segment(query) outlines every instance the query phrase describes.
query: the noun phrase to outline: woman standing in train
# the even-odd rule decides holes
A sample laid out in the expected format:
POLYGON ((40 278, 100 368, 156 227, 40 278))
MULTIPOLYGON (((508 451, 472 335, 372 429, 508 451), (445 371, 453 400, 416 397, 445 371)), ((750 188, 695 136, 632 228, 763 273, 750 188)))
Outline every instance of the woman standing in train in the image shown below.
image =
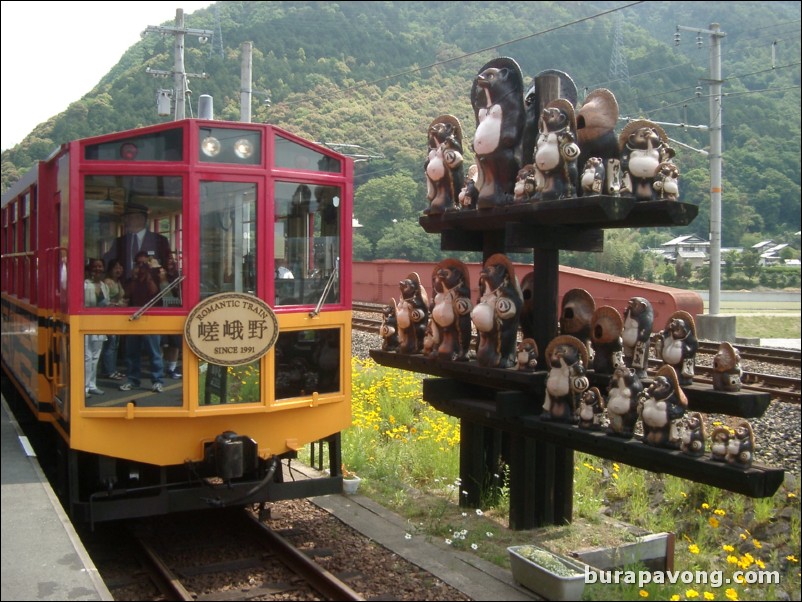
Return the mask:
MULTIPOLYGON (((108 288, 109 294, 109 306, 127 306, 127 300, 125 297, 124 287, 121 279, 124 271, 122 262, 115 258, 109 261, 104 282, 108 288)), ((114 380, 120 380, 125 377, 117 368, 118 352, 120 335, 107 335, 107 340, 104 346, 101 357, 102 369, 104 376, 114 380)))
MULTIPOLYGON (((103 307, 109 305, 109 289, 103 278, 105 270, 103 261, 99 259, 89 259, 89 273, 84 285, 85 293, 85 307, 103 307)), ((97 368, 104 342, 107 337, 102 334, 87 334, 85 338, 85 348, 84 352, 85 366, 85 392, 87 396, 94 395, 103 395, 105 391, 99 390, 96 383, 97 373, 97 368)))

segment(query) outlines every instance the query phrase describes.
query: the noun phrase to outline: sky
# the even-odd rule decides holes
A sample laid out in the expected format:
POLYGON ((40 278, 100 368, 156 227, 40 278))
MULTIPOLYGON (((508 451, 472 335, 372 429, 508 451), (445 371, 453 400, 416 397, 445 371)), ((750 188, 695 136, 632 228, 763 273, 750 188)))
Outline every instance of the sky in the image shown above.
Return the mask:
POLYGON ((2 72, 0 145, 3 151, 17 144, 39 124, 60 113, 91 90, 112 68, 129 48, 141 39, 140 34, 149 26, 174 22, 177 8, 183 9, 185 16, 210 5, 213 1, 186 1, 182 0, 91 2, 78 1, 66 2, 3 0, 0 4, 0 61, 2 72))

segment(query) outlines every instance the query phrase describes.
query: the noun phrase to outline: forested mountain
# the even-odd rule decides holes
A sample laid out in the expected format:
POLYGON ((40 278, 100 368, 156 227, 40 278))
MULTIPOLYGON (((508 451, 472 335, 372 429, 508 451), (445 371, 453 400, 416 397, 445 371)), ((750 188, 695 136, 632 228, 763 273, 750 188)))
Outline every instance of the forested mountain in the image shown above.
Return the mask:
MULTIPOLYGON (((215 30, 218 18, 223 42, 203 44, 188 36, 185 53, 186 71, 210 75, 190 82, 195 113, 199 94, 212 94, 217 119, 239 120, 241 44, 253 41, 253 90, 269 93, 273 104, 261 104, 261 95, 254 96, 253 120, 271 123, 316 141, 355 144, 385 158, 357 164, 358 189, 355 213, 369 238, 357 240, 362 254, 381 253, 383 226, 392 220, 414 221, 426 205, 423 169, 427 126, 437 116, 448 112, 460 119, 467 144, 476 126, 469 99, 472 80, 482 65, 497 55, 516 59, 528 84, 541 70, 558 69, 571 75, 581 95, 600 87, 613 90, 624 116, 663 122, 668 136, 677 141, 682 201, 701 205, 698 218, 689 226, 666 234, 707 233, 709 220, 709 159, 681 145, 702 149, 709 147, 709 134, 702 129, 677 127, 669 124, 708 125, 709 36, 682 31, 680 45, 674 45, 676 25, 704 29, 717 22, 725 34, 722 43, 724 149, 722 245, 729 248, 760 237, 788 238, 800 229, 800 6, 796 2, 251 2, 225 1, 186 16, 186 27, 215 30)), ((2 190, 64 141, 167 120, 156 115, 156 89, 170 85, 147 74, 144 69, 171 69, 173 61, 173 36, 148 35, 129 49, 101 82, 64 112, 37 127, 21 144, 2 153, 2 190)), ((142 29, 151 24, 143 14, 142 29)))

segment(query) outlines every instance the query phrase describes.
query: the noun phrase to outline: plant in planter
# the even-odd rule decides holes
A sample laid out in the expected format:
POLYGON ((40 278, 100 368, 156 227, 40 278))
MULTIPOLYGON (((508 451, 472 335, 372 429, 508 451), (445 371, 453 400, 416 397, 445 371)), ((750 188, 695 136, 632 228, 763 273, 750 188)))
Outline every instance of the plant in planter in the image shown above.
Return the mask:
POLYGON ((357 492, 361 479, 355 472, 348 470, 344 464, 342 465, 343 483, 343 492, 347 494, 352 495, 357 492))
POLYGON ((533 545, 508 546, 511 568, 515 581, 539 595, 549 600, 577 600, 581 599, 585 583, 585 570, 583 565, 571 559, 553 553, 533 545))

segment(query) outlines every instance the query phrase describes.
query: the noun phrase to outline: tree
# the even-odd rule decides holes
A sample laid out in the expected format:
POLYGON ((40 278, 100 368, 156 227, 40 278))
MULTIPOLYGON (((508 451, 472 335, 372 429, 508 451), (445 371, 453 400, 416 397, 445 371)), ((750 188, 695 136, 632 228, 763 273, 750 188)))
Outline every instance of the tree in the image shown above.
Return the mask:
POLYGON ((390 227, 384 229, 382 236, 376 245, 375 259, 406 259, 410 261, 440 261, 442 257, 439 236, 426 233, 417 222, 410 220, 396 222, 390 227))
POLYGON ((356 191, 354 201, 354 215, 364 227, 362 233, 374 246, 382 236, 383 230, 392 224, 394 220, 401 221, 413 214, 413 207, 418 196, 418 187, 410 175, 403 173, 396 174, 375 178, 359 187, 356 191))

